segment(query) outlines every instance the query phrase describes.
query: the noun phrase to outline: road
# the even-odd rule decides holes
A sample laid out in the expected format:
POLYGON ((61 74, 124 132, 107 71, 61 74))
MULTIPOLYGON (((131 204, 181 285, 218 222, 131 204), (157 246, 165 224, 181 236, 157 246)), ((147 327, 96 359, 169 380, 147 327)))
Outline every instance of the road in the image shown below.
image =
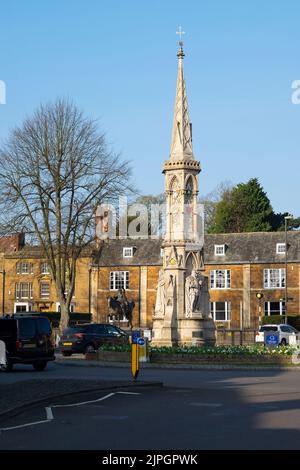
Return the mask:
MULTIPOLYGON (((299 449, 300 443, 300 371, 217 371, 148 369, 141 371, 140 380, 163 381, 164 387, 131 388, 124 390, 131 393, 116 393, 116 390, 84 393, 79 396, 50 401, 44 406, 38 406, 0 423, 0 449, 197 449, 299 449)), ((103 368, 50 364, 48 370, 43 373, 43 378, 75 378, 79 381, 90 379, 126 380, 130 378, 130 371, 123 368, 103 368)), ((21 366, 12 374, 1 374, 0 380, 18 386, 18 382, 37 377, 37 373, 21 366)))

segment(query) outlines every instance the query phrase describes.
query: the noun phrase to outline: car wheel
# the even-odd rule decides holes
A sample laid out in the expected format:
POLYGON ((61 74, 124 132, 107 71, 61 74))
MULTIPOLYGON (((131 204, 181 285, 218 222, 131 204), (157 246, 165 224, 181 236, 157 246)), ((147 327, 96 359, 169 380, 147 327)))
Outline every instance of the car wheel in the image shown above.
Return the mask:
POLYGON ((33 368, 38 371, 42 371, 46 368, 47 364, 47 361, 40 361, 42 362, 38 362, 33 364, 33 368))
POLYGON ((284 338, 282 339, 280 344, 284 346, 287 344, 286 338, 285 340, 284 338))
POLYGON ((95 352, 95 348, 94 346, 90 344, 91 345, 87 345, 85 348, 85 352, 86 354, 89 353, 93 353, 95 352))
POLYGON ((62 355, 65 357, 68 357, 72 355, 72 352, 66 351, 62 351, 62 355))
POLYGON ((1 371, 6 372, 11 372, 13 369, 13 364, 7 357, 7 360, 6 365, 1 365, 0 367, 1 371))

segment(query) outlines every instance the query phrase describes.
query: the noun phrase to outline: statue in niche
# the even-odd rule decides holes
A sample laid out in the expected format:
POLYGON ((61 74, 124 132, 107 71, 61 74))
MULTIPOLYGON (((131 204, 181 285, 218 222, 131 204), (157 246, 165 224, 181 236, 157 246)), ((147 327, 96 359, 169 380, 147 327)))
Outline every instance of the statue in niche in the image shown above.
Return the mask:
POLYGON ((156 297, 155 312, 155 316, 164 316, 165 312, 165 300, 166 296, 165 291, 165 287, 164 270, 160 269, 159 273, 159 277, 157 287, 156 297))
POLYGON ((199 277, 196 271, 192 269, 192 273, 186 278, 185 285, 185 312, 187 317, 191 316, 193 312, 199 312, 200 302, 201 290, 203 281, 199 277))

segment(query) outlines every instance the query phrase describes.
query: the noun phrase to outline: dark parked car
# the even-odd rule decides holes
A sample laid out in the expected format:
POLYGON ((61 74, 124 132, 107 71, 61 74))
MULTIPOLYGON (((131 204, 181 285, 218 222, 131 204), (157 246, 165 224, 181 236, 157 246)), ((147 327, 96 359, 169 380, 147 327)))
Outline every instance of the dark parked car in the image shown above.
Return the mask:
POLYGON ((98 349, 99 346, 105 343, 116 344, 129 344, 129 336, 127 332, 111 324, 84 324, 86 325, 81 325, 70 327, 64 330, 63 335, 60 340, 59 345, 61 351, 64 356, 71 356, 72 353, 85 353, 92 352, 98 349))
POLYGON ((2 370, 8 371, 12 370, 14 364, 31 364, 36 370, 41 371, 46 368, 48 361, 52 361, 55 359, 54 352, 54 345, 52 339, 52 332, 50 322, 48 318, 40 316, 29 316, 8 315, 0 320, 0 340, 5 343, 6 351, 6 365, 1 367, 2 370))

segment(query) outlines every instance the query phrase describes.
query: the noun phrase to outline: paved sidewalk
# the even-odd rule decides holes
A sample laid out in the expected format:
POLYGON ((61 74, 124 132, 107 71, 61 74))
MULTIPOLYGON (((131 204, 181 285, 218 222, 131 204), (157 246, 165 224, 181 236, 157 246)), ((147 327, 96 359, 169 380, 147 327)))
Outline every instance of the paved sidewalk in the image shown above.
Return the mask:
POLYGON ((161 386, 163 383, 156 382, 130 381, 94 380, 63 379, 34 379, 11 384, 0 384, 0 419, 17 413, 27 407, 52 399, 64 396, 71 396, 78 393, 99 390, 124 388, 142 386, 161 386))

